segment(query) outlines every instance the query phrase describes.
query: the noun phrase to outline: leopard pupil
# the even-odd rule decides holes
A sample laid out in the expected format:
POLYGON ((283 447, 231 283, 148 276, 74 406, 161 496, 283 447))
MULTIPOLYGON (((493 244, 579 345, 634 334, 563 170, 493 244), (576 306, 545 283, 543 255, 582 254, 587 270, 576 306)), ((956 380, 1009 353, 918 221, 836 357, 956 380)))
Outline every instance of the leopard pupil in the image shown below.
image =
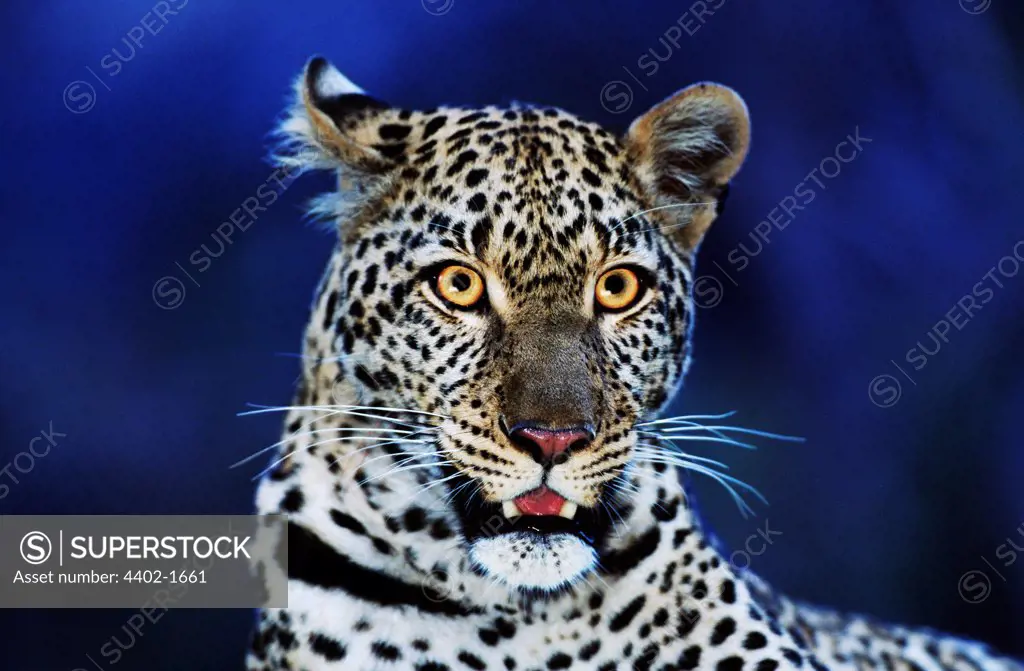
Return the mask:
POLYGON ((452 286, 459 292, 465 292, 471 285, 471 281, 467 274, 463 273, 455 275, 452 280, 452 286))
POLYGON ((605 289, 612 294, 619 294, 625 289, 625 282, 621 276, 617 275, 614 275, 606 279, 605 284, 605 289))

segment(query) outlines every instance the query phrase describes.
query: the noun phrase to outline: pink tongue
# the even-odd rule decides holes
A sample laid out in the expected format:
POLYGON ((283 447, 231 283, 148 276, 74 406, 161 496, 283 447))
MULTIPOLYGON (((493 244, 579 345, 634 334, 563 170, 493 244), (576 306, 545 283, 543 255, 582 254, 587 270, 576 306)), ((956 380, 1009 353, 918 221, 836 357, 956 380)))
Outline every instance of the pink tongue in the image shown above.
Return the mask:
POLYGON ((548 515, 557 516, 566 500, 556 493, 546 487, 542 487, 514 500, 516 506, 523 515, 548 515))

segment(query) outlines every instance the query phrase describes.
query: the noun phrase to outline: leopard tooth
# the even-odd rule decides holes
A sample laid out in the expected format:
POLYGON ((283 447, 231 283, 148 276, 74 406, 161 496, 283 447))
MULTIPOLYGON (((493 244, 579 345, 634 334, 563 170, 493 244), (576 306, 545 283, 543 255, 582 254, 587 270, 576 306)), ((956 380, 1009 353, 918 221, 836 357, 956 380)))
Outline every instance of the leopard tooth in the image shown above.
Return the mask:
POLYGON ((570 501, 565 501, 559 513, 559 516, 570 520, 574 519, 578 509, 578 504, 570 501))
POLYGON ((521 511, 519 510, 514 501, 505 501, 503 504, 503 512, 506 518, 513 519, 522 515, 521 511))

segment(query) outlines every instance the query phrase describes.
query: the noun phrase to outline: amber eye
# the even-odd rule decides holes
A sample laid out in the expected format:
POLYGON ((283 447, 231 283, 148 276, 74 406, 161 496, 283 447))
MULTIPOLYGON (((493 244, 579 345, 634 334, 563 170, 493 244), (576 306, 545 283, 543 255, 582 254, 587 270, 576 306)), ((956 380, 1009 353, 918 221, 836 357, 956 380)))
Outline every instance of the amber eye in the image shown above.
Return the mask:
POLYGON ((477 303, 484 294, 484 283, 482 277, 475 271, 465 266, 453 265, 445 268, 438 274, 436 288, 438 295, 445 300, 459 307, 468 308, 477 303))
POLYGON ((616 311, 622 310, 632 305, 640 295, 641 285, 640 279, 636 273, 628 268, 617 268, 604 273, 598 280, 595 291, 595 297, 599 305, 607 310, 616 311))

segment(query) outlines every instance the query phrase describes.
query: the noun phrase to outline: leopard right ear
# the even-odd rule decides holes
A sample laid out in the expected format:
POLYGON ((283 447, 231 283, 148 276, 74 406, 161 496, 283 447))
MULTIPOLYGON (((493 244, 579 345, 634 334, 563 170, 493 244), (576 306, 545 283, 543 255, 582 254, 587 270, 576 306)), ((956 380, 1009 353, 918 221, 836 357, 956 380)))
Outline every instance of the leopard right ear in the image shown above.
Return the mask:
POLYGON ((387 172, 397 164, 395 148, 381 141, 380 125, 395 112, 386 104, 367 95, 321 56, 310 60, 295 86, 295 100, 277 131, 281 141, 273 157, 277 163, 302 170, 313 169, 337 169, 343 177, 361 182, 387 172))

